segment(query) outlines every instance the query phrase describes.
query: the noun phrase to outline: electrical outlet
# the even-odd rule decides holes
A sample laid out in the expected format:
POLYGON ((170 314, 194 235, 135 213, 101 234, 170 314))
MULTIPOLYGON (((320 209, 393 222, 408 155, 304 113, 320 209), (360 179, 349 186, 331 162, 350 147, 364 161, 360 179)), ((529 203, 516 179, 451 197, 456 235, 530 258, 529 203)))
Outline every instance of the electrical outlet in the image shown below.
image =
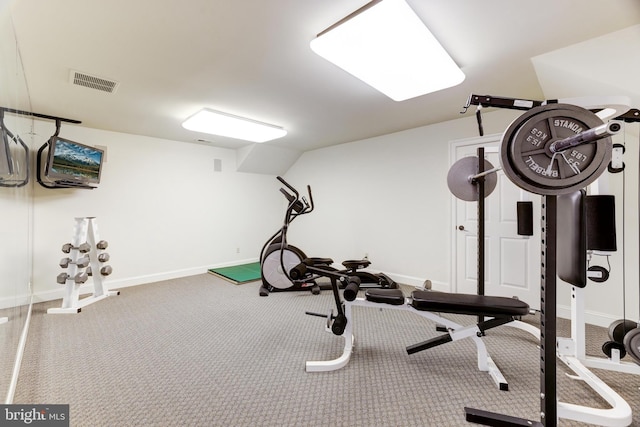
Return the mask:
POLYGON ((240 252, 240 248, 238 248, 240 247, 236 248, 236 253, 239 254, 240 252))

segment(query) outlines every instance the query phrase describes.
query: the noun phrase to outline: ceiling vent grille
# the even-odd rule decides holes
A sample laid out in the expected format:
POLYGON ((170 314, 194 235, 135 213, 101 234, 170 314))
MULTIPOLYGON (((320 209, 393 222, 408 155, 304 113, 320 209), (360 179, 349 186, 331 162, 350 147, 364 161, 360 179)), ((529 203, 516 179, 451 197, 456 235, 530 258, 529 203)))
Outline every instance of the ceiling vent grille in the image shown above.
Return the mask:
POLYGON ((98 90, 109 93, 113 93, 117 88, 119 84, 118 82, 80 72, 71 69, 70 78, 70 82, 75 85, 81 86, 98 90))

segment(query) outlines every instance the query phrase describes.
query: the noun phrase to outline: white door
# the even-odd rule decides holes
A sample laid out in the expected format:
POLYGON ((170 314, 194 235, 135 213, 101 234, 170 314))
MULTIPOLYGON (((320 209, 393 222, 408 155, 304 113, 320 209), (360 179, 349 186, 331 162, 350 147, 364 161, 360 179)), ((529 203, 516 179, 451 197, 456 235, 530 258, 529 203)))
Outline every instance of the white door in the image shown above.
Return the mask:
MULTIPOLYGON (((540 196, 522 191, 506 177, 502 171, 497 171, 497 187, 485 200, 485 295, 516 297, 528 303, 532 309, 540 309, 540 196), (528 200, 533 202, 534 235, 527 237, 517 235, 517 201, 528 200)), ((478 218, 477 203, 459 200, 452 195, 454 224, 452 248, 454 261, 452 275, 454 282, 454 290, 459 293, 477 293, 478 266, 477 261, 477 234, 478 218)), ((485 147, 485 158, 495 167, 500 167, 499 151, 500 135, 452 142, 451 147, 452 164, 460 158, 468 156, 477 156, 477 147, 485 147)))

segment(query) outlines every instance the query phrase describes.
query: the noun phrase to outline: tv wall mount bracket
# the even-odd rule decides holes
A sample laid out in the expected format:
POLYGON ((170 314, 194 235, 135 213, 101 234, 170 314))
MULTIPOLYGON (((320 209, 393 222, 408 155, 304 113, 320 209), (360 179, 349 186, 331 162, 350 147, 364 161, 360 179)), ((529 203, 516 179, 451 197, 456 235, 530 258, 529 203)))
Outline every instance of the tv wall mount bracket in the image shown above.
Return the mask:
MULTIPOLYGON (((29 116, 42 119, 55 121, 56 126, 56 130, 53 136, 57 136, 59 134, 61 125, 62 122, 75 124, 79 124, 82 122, 77 120, 31 112, 27 111, 4 107, 0 107, 0 119, 1 129, 7 132, 7 135, 21 144, 25 150, 28 160, 29 149, 19 136, 14 136, 6 127, 3 120, 5 112, 18 115, 29 116)), ((42 180, 41 171, 42 166, 41 155, 45 148, 49 146, 49 139, 47 142, 41 146, 37 153, 37 168, 36 175, 38 183, 42 186, 49 189, 64 188, 69 188, 71 187, 46 182, 42 180)), ((21 185, 12 185, 15 186, 20 186, 25 185, 28 181, 29 173, 28 166, 29 162, 27 160, 27 176, 24 181, 19 184, 21 185)), ((75 186, 72 188, 83 188, 92 189, 95 187, 89 186, 75 186)))

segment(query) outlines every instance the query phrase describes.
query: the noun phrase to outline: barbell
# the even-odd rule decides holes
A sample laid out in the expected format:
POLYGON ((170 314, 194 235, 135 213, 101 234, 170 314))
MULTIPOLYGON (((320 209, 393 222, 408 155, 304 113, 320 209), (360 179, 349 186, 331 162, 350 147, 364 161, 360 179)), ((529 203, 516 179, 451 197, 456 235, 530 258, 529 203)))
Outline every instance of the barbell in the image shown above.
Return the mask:
POLYGON ((544 195, 556 195, 569 193, 586 187, 597 179, 606 169, 611 158, 612 144, 610 136, 619 132, 622 128, 618 122, 613 121, 605 123, 594 113, 581 107, 567 104, 552 104, 534 108, 516 119, 507 129, 502 138, 500 151, 502 168, 506 176, 519 187, 532 193, 544 195))
POLYGON ((465 157, 454 163, 448 172, 447 183, 450 190, 456 197, 466 201, 477 201, 478 196, 477 185, 479 179, 484 179, 485 187, 485 197, 491 194, 497 183, 496 172, 502 170, 509 179, 520 188, 535 194, 546 195, 555 195, 568 193, 586 187, 598 178, 607 167, 611 157, 612 145, 610 137, 621 131, 621 124, 615 121, 605 123, 595 114, 581 107, 567 104, 551 104, 533 108, 513 121, 502 136, 500 151, 501 167, 495 167, 485 159, 480 173, 478 157, 465 157))

